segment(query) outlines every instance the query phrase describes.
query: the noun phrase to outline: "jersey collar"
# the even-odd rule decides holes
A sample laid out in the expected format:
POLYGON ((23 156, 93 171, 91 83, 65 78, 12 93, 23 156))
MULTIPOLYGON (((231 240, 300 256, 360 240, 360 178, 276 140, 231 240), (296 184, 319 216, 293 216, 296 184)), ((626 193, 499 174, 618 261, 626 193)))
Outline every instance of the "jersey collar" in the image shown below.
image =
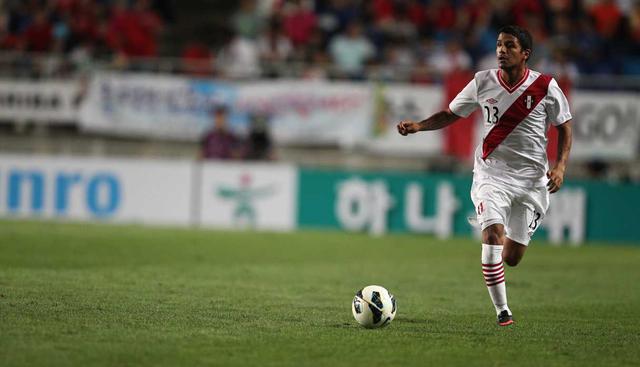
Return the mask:
POLYGON ((526 68, 524 73, 523 76, 519 82, 514 85, 514 86, 510 87, 505 83, 501 77, 501 69, 497 69, 497 78, 500 84, 507 92, 512 93, 521 86, 528 77, 529 75, 529 70, 530 69, 526 68))

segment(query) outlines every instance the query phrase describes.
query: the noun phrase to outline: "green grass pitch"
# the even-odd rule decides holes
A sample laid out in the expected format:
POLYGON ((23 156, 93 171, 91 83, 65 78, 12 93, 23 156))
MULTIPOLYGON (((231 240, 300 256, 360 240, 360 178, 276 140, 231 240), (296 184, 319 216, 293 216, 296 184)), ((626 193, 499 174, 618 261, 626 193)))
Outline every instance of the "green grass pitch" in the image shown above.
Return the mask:
POLYGON ((293 234, 167 229, 121 226, 2 221, 0 227, 0 365, 5 366, 381 366, 618 366, 640 364, 640 247, 618 246, 555 247, 534 242, 519 267, 506 270, 510 303, 516 319, 516 325, 502 329, 495 324, 495 315, 479 268, 480 245, 472 239, 439 240, 426 236, 393 235, 378 238, 333 232, 301 232, 293 234), (357 289, 373 283, 388 287, 398 299, 398 316, 387 328, 369 331, 356 325, 349 306, 357 289))

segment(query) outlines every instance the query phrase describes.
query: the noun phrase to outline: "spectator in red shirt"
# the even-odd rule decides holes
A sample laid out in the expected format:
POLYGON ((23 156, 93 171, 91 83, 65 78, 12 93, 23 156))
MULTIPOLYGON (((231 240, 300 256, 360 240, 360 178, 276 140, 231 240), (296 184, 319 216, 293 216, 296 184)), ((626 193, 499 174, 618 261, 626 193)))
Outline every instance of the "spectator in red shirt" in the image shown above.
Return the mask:
POLYGON ((492 9, 488 1, 489 0, 470 0, 465 3, 458 12, 461 19, 458 21, 464 21, 466 24, 467 30, 473 31, 476 26, 485 24, 490 16, 490 14, 492 9))
POLYGON ((52 35, 52 26, 48 19, 48 14, 40 9, 35 15, 33 22, 25 31, 25 39, 27 50, 35 52, 44 52, 49 51, 53 40, 52 35))
POLYGON ((181 57, 183 68, 187 73, 198 76, 204 76, 213 74, 214 70, 213 65, 214 65, 213 56, 209 48, 205 44, 195 41, 187 44, 182 52, 181 57))
POLYGON ((602 36, 609 39, 618 29, 622 17, 622 13, 614 0, 601 0, 589 9, 589 14, 594 20, 596 31, 602 36))
MULTIPOLYGON (((527 27, 528 26, 526 17, 536 15, 534 16, 543 17, 543 9, 542 5, 539 0, 516 0, 511 9, 512 13, 516 24, 523 27, 527 27)), ((529 29, 536 29, 534 28, 526 28, 529 29)))
POLYGON ((428 21, 430 25, 434 28, 438 35, 443 36, 453 30, 456 23, 456 12, 452 5, 448 2, 443 0, 432 0, 429 4, 426 11, 427 11, 428 21))
POLYGON ((406 13, 408 18, 417 29, 421 29, 426 26, 427 20, 426 7, 417 0, 410 0, 407 5, 406 9, 406 13))
POLYGON ((138 45, 137 53, 142 57, 157 56, 157 39, 162 29, 162 22, 160 18, 151 8, 149 0, 136 0, 133 12, 133 17, 137 26, 132 28, 132 32, 131 37, 135 37, 132 41, 134 45, 138 45))
POLYGON ((125 1, 118 1, 114 7, 112 16, 109 22, 107 34, 109 44, 115 51, 119 51, 130 57, 151 57, 157 55, 157 43, 156 39, 162 27, 162 23, 159 17, 150 9, 148 0, 137 0, 133 9, 128 8, 125 1))
POLYGON ((285 5, 282 11, 283 16, 282 18, 284 31, 295 46, 299 45, 303 45, 307 43, 316 27, 317 19, 315 14, 308 3, 307 1, 296 0, 291 3, 285 5))
POLYGON ((126 35, 128 32, 128 24, 127 20, 128 8, 126 1, 122 0, 117 0, 111 9, 111 15, 109 19, 105 36, 107 43, 111 49, 117 52, 124 50, 126 43, 126 35))
POLYGON ((9 19, 8 14, 0 14, 0 49, 20 49, 22 41, 19 36, 10 32, 8 27, 9 19))
POLYGON ((395 18, 395 13, 394 4, 392 0, 373 0, 372 5, 371 4, 375 23, 379 24, 387 22, 392 22, 395 18))
POLYGON ((75 38, 79 40, 87 40, 93 42, 97 41, 100 37, 99 32, 99 23, 98 19, 99 5, 90 0, 79 0, 74 2, 70 5, 65 5, 59 4, 60 8, 58 9, 64 14, 69 14, 70 25, 70 29, 75 38))

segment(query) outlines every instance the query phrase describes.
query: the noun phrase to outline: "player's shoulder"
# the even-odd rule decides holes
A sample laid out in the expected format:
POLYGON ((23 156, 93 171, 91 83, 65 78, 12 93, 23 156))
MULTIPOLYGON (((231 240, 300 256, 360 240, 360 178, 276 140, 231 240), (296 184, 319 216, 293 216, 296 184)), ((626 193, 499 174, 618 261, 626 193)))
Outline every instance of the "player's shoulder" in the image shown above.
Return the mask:
POLYGON ((498 71, 498 69, 489 69, 485 70, 482 70, 475 73, 474 78, 477 81, 481 81, 489 79, 497 75, 498 71))
POLYGON ((556 83, 555 79, 551 75, 540 72, 535 70, 529 69, 529 74, 532 79, 532 80, 541 79, 541 81, 545 81, 543 82, 548 85, 552 83, 556 83))
POLYGON ((486 70, 482 70, 475 73, 474 78, 475 84, 478 91, 483 90, 495 88, 498 84, 498 79, 497 77, 498 73, 498 69, 488 69, 486 70))
POLYGON ((564 95, 564 93, 559 86, 559 85, 553 76, 533 70, 529 69, 530 77, 531 79, 531 83, 535 82, 540 82, 538 85, 543 87, 546 91, 546 94, 556 99, 559 95, 564 95))

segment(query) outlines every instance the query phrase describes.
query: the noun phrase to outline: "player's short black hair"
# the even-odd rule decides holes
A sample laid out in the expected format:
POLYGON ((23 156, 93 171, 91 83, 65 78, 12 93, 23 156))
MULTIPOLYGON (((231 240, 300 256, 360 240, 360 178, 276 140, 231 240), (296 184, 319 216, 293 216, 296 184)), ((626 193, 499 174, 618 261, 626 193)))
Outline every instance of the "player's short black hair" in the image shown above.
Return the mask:
POLYGON ((498 35, 501 33, 509 34, 517 38, 523 50, 528 50, 532 52, 533 43, 531 34, 525 29, 515 25, 510 25, 502 27, 498 30, 498 35))

